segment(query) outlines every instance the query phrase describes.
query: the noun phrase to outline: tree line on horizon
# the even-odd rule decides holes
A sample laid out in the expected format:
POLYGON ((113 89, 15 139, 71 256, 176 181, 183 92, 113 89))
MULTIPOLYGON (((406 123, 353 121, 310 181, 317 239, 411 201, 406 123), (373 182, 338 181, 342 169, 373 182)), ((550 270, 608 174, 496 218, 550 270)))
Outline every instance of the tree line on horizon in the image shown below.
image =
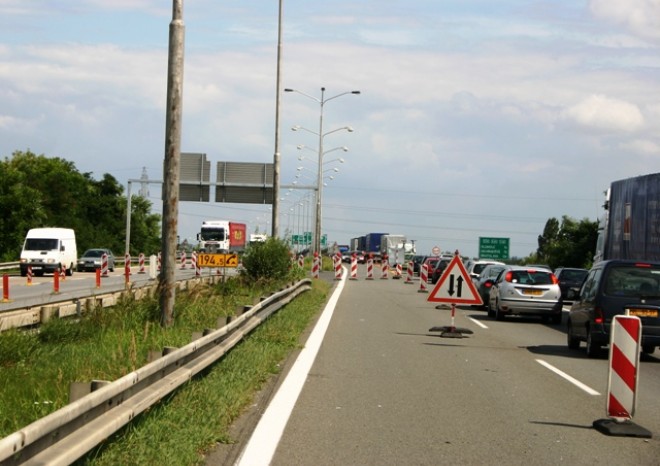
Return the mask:
MULTIPOLYGON (((94 180, 90 173, 80 173, 73 163, 61 158, 35 154, 28 150, 14 152, 12 156, 0 161, 0 210, 3 214, 0 218, 0 262, 13 261, 18 259, 27 231, 32 228, 43 227, 56 227, 71 228, 75 230, 79 252, 95 247, 104 247, 117 252, 124 252, 127 199, 122 185, 110 174, 104 174, 101 180, 94 180)), ((554 268, 561 266, 589 268, 592 263, 598 232, 598 222, 585 219, 578 221, 564 215, 560 221, 554 217, 547 220, 543 233, 538 236, 538 249, 520 263, 542 263, 554 268)), ((149 255, 157 253, 161 246, 161 215, 151 213, 152 203, 143 197, 134 195, 131 202, 131 241, 129 253, 133 256, 142 253, 149 255)))
MULTIPOLYGON (((76 241, 80 255, 86 249, 100 247, 111 249, 116 254, 125 252, 126 218, 127 199, 122 185, 111 175, 106 173, 100 180, 95 180, 90 173, 81 173, 73 163, 61 158, 35 154, 29 150, 13 152, 12 156, 0 161, 0 219, 0 261, 6 262, 18 260, 27 231, 32 228, 47 227, 72 228, 76 233, 76 241)), ((130 255, 144 254, 156 254, 161 246, 161 215, 151 213, 152 203, 143 197, 133 195, 131 202, 131 234, 130 255)))

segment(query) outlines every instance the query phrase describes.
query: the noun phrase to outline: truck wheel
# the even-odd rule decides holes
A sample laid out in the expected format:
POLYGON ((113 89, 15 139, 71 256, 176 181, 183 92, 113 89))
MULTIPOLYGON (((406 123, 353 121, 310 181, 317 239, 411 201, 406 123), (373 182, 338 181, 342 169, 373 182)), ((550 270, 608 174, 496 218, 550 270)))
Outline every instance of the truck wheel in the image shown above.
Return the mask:
POLYGON ((73 264, 71 264, 71 266, 66 269, 65 275, 68 276, 72 276, 74 272, 73 264))

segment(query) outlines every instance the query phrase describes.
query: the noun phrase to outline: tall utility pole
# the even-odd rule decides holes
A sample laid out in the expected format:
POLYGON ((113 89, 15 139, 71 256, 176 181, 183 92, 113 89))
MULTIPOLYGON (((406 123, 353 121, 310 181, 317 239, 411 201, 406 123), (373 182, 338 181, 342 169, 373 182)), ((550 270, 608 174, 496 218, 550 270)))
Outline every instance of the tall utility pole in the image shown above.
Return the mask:
POLYGON ((162 259, 159 283, 159 292, 161 312, 161 325, 167 327, 173 323, 176 284, 175 279, 177 235, 178 231, 178 213, 179 191, 182 102, 183 82, 184 28, 183 17, 183 0, 173 0, 173 12, 169 30, 168 78, 167 87, 166 123, 163 198, 162 240, 162 259))
POLYGON ((276 80, 276 104, 275 127, 275 147, 273 165, 273 189, 272 212, 272 225, 271 237, 277 237, 279 233, 279 206, 280 184, 280 112, 281 90, 281 71, 282 31, 283 0, 279 0, 278 27, 277 61, 276 80))

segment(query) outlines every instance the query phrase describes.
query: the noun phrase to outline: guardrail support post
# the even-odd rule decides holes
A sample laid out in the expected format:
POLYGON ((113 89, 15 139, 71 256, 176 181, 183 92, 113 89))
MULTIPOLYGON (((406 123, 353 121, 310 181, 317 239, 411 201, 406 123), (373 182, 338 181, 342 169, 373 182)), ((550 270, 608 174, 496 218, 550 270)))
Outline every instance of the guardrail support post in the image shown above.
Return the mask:
POLYGON ((75 401, 102 387, 111 383, 110 381, 100 380, 94 380, 90 382, 75 382, 71 383, 69 391, 69 401, 70 403, 75 401))

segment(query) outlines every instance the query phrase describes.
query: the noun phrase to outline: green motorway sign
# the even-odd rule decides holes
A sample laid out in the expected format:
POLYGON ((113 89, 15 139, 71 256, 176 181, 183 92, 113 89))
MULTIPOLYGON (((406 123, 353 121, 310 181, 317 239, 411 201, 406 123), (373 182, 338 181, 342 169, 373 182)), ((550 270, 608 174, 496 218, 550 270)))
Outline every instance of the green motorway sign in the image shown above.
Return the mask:
POLYGON ((482 259, 505 260, 509 259, 510 238, 484 237, 479 237, 479 258, 482 259))

